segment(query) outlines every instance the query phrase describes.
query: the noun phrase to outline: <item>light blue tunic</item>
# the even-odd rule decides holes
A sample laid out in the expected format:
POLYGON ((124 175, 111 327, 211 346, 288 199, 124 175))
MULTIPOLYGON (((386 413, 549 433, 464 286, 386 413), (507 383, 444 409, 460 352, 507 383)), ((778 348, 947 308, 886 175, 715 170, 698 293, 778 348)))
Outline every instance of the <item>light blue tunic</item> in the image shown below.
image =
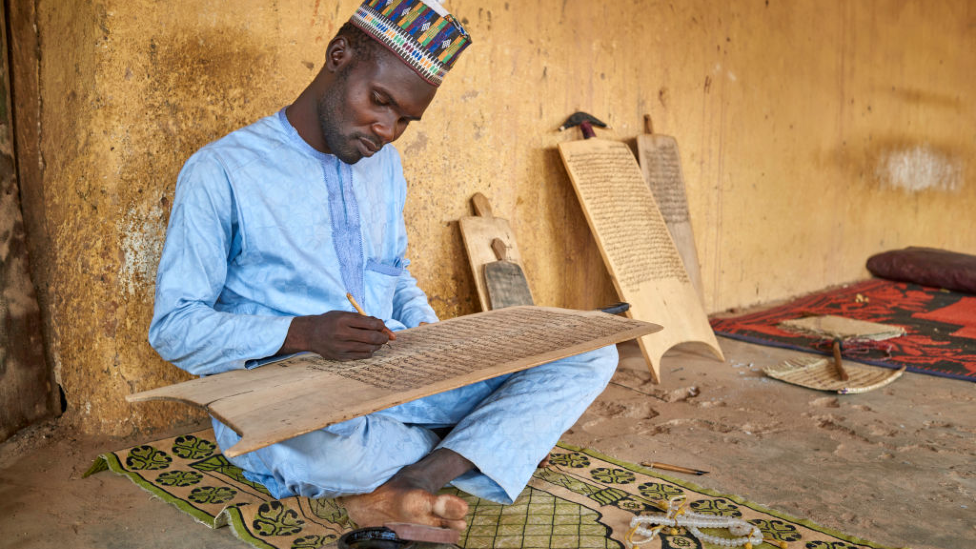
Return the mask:
MULTIPOLYGON (((149 333, 150 342, 164 359, 195 375, 207 375, 259 365, 283 345, 292 317, 353 309, 344 294, 352 293, 368 315, 380 318, 394 331, 438 320, 407 268, 407 239, 403 217, 406 189, 398 152, 390 145, 351 166, 308 145, 288 122, 284 109, 202 148, 188 160, 180 174, 157 277, 154 315, 149 333)), ((539 461, 604 388, 616 366, 616 349, 612 347, 432 396, 285 441, 231 460, 278 497, 297 495, 322 497, 371 492, 399 470, 440 447, 450 448, 477 464, 477 470, 453 481, 460 490, 508 504, 521 492, 539 461), (443 441, 428 428, 457 425, 443 441)), ((237 443, 238 436, 214 419, 216 438, 222 449, 237 443)))

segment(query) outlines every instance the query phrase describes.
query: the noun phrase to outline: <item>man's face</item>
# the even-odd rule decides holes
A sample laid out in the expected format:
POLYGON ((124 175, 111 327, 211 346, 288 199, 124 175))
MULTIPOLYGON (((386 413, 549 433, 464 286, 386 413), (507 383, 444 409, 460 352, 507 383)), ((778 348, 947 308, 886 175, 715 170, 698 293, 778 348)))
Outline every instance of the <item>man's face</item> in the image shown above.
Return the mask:
POLYGON ((419 120, 434 97, 437 88, 427 83, 405 64, 388 52, 379 52, 370 60, 350 60, 350 64, 339 69, 331 86, 318 99, 319 124, 329 151, 345 163, 354 164, 362 158, 371 156, 386 144, 396 140, 411 121, 419 120))

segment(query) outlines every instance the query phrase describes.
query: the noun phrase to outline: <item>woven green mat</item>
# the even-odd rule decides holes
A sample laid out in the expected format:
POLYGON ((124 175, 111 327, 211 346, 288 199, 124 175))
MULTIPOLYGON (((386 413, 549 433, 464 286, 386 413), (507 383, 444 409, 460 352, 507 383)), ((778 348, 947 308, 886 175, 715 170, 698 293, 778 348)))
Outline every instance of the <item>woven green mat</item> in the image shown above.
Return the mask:
MULTIPOLYGON (((760 527, 766 538, 786 541, 791 549, 822 549, 887 548, 773 511, 734 496, 725 495, 584 449, 561 444, 552 452, 549 467, 537 471, 530 483, 512 506, 499 505, 450 489, 469 503, 468 527, 458 544, 465 549, 593 548, 621 549, 631 519, 639 513, 660 511, 652 502, 685 494, 695 512, 740 517, 760 527)), ((217 448, 211 430, 207 430, 101 455, 84 476, 107 470, 127 476, 136 484, 212 528, 229 525, 238 538, 256 547, 268 549, 313 549, 334 547, 339 536, 349 529, 344 511, 331 500, 313 500, 301 497, 274 500, 263 486, 244 479, 240 469, 230 464, 217 448)), ((680 529, 677 535, 663 535, 641 548, 712 549, 680 529)), ((766 542, 753 549, 773 549, 766 542)))

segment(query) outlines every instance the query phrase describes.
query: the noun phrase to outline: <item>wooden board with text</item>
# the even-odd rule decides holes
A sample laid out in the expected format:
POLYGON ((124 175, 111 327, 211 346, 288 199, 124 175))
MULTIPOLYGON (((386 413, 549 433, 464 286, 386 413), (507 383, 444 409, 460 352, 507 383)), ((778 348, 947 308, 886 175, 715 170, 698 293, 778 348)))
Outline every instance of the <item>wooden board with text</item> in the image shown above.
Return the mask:
POLYGON ((224 449, 227 456, 234 457, 327 426, 431 395, 635 338, 662 329, 653 324, 595 311, 581 311, 527 306, 513 307, 465 316, 398 332, 396 338, 367 359, 340 362, 305 353, 251 370, 236 370, 128 396, 128 401, 173 400, 201 406, 243 437, 234 447, 224 449))
POLYGON ((560 153, 620 299, 632 304, 627 316, 663 325, 662 332, 639 338, 640 347, 655 380, 660 381, 660 359, 667 350, 680 343, 696 343, 704 345, 717 359, 724 360, 715 335, 710 326, 700 298, 689 277, 653 196, 629 147, 621 142, 593 138, 559 144, 560 153))
POLYGON ((646 134, 637 136, 638 156, 645 180, 650 188, 660 211, 692 283, 704 304, 704 299, 699 258, 690 219, 685 182, 683 176, 677 142, 673 137, 659 134, 646 134))

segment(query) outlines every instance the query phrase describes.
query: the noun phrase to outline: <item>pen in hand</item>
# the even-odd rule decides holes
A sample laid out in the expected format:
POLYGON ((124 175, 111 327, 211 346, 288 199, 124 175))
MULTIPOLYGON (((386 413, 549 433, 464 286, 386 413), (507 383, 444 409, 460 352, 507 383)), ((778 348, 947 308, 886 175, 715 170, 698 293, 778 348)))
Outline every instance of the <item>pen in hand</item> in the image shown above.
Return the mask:
MULTIPOLYGON (((349 301, 358 313, 363 316, 368 316, 360 306, 354 298, 351 293, 347 293, 346 296, 349 301)), ((387 334, 390 340, 395 340, 396 336, 390 329, 384 326, 382 331, 387 334)))

